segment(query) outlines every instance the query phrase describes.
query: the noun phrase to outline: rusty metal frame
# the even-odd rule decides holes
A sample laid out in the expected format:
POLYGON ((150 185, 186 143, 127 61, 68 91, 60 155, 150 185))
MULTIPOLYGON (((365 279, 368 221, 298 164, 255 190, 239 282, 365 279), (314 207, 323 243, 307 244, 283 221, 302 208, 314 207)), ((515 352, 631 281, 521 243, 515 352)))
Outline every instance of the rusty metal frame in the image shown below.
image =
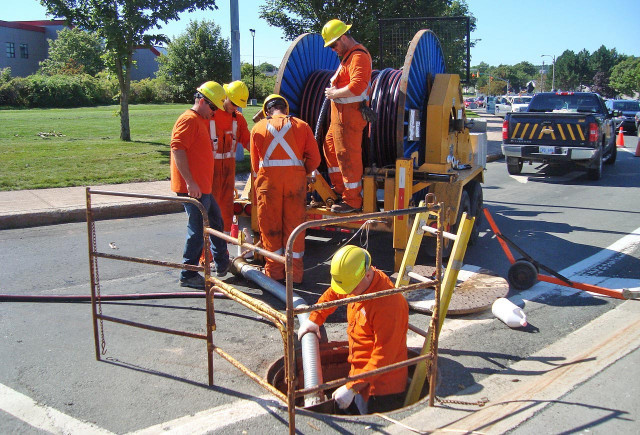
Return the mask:
MULTIPOLYGON (((126 193, 86 188, 89 259, 91 282, 91 299, 96 359, 101 360, 98 322, 108 321, 158 332, 206 340, 207 344, 209 385, 213 386, 213 352, 217 354, 287 405, 289 416, 289 434, 295 434, 295 399, 314 392, 336 387, 351 381, 413 365, 429 359, 435 366, 438 346, 436 335, 430 352, 407 360, 354 376, 334 380, 314 387, 298 390, 295 369, 294 316, 302 313, 390 295, 435 286, 437 299, 441 281, 441 275, 434 280, 341 300, 293 308, 293 242, 310 227, 337 225, 354 221, 390 218, 426 212, 436 213, 438 217, 438 229, 442 230, 442 204, 430 204, 424 207, 386 211, 305 222, 296 227, 288 239, 284 256, 275 254, 257 246, 244 242, 209 227, 206 211, 200 202, 192 198, 126 193), (203 219, 206 259, 205 266, 195 266, 149 259, 96 252, 95 235, 95 224, 91 204, 91 195, 106 195, 190 203, 200 208, 203 219), (101 313, 99 278, 97 264, 97 258, 104 258, 204 272, 205 276, 206 318, 206 334, 201 334, 159 327, 105 315, 101 313), (214 289, 273 323, 280 331, 283 342, 287 392, 283 393, 239 361, 213 343, 212 332, 216 330, 214 304, 214 289), (210 242, 208 235, 217 237, 271 259, 285 264, 286 274, 286 313, 284 314, 265 303, 211 276, 210 242)), ((442 264, 441 234, 437 246, 437 264, 442 264)), ((435 304, 431 323, 438 318, 439 305, 435 304)), ((430 385, 435 386, 436 370, 431 370, 430 385)))
MULTIPOLYGON (((297 308, 293 308, 293 242, 308 229, 312 227, 338 225, 358 220, 371 220, 410 215, 427 212, 433 212, 437 214, 439 231, 437 247, 436 264, 442 265, 442 229, 443 205, 440 203, 419 207, 361 214, 354 216, 337 217, 320 220, 304 222, 294 229, 287 242, 285 250, 286 294, 286 307, 287 351, 285 355, 285 368, 287 387, 287 402, 289 418, 289 431, 290 435, 295 435, 295 404, 296 398, 315 392, 344 385, 348 382, 391 371, 399 368, 417 364, 426 360, 431 360, 434 367, 437 359, 438 336, 436 332, 433 337, 431 352, 397 363, 354 376, 338 379, 310 388, 298 390, 294 358, 294 318, 296 314, 338 306, 346 305, 353 302, 373 299, 399 293, 403 293, 432 286, 436 287, 436 304, 434 308, 431 323, 438 319, 439 313, 438 295, 441 283, 441 274, 437 273, 437 279, 378 292, 371 295, 363 295, 297 308)), ((429 377, 430 385, 430 394, 434 394, 436 370, 432 370, 429 377)), ((433 399, 429 399, 429 405, 433 407, 433 399)), ((430 329, 434 334, 433 325, 430 329)))

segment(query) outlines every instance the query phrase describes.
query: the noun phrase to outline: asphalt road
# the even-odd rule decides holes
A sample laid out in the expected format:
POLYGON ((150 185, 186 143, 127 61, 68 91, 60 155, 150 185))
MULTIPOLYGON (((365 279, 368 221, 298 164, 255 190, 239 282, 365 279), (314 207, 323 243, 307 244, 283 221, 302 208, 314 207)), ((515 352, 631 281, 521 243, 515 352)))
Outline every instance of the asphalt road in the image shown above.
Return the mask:
MULTIPOLYGON (((287 411, 271 396, 222 359, 214 358, 214 388, 207 387, 205 344, 199 340, 151 332, 104 322, 105 354, 102 362, 96 362, 90 304, 28 303, 1 302, 0 307, 0 427, 3 433, 99 433, 157 432, 192 433, 283 433, 287 426, 287 411)), ((589 181, 582 171, 544 173, 525 166, 522 176, 509 177, 503 160, 489 164, 485 174, 484 199, 501 231, 535 259, 575 280, 611 288, 640 287, 640 195, 640 160, 622 151, 614 167, 606 167, 601 181, 589 181)), ((446 319, 440 344, 440 379, 437 395, 446 398, 486 394, 491 402, 498 397, 491 380, 516 372, 519 382, 535 382, 541 371, 516 368, 532 359, 555 365, 571 357, 552 348, 607 315, 613 316, 626 306, 618 301, 540 282, 528 291, 509 291, 509 298, 524 307, 530 326, 512 331, 488 312, 446 319)), ((48 295, 89 294, 86 224, 66 224, 27 229, 0 231, 0 293, 48 295)), ((105 221, 97 223, 97 244, 100 251, 179 262, 184 237, 184 215, 173 215, 105 221)), ((213 341, 261 375, 283 354, 278 330, 230 300, 215 300, 217 328, 213 341)), ((175 299, 101 304, 104 314, 164 327, 204 333, 204 301, 200 299, 175 299)), ((101 291, 106 294, 180 291, 176 270, 100 259, 101 291)), ((327 258, 350 235, 316 235, 307 239, 305 284, 296 292, 312 303, 328 284, 327 258)), ((300 433, 402 431, 401 427, 376 415, 346 419, 301 411, 295 420, 300 433)), ((606 430, 621 422, 616 416, 624 415, 630 422, 620 430, 637 427, 637 405, 632 402, 640 393, 637 379, 617 385, 606 384, 612 392, 603 400, 618 401, 606 407, 618 411, 577 422, 573 427, 606 430)), ((509 264, 485 221, 478 244, 469 248, 464 262, 506 276, 509 264)), ((524 433, 543 427, 549 434, 571 429, 571 423, 554 418, 563 403, 555 403, 521 426, 523 419, 512 426, 524 433)), ((390 235, 370 233, 368 238, 375 265, 391 272, 390 235)), ((426 431, 429 421, 423 404, 391 413, 390 417, 426 431)), ((225 280, 281 310, 283 304, 261 290, 249 287, 245 280, 228 275, 225 280)), ((345 340, 344 310, 339 310, 326 327, 330 340, 345 340)), ((619 360, 623 371, 638 366, 638 350, 619 360)), ((426 329, 430 317, 412 312, 410 323, 426 329)), ((420 337, 410 333, 409 345, 420 347, 420 337)), ((421 263, 430 265, 431 259, 422 253, 421 263)), ((587 400, 578 396, 560 402, 587 400)))

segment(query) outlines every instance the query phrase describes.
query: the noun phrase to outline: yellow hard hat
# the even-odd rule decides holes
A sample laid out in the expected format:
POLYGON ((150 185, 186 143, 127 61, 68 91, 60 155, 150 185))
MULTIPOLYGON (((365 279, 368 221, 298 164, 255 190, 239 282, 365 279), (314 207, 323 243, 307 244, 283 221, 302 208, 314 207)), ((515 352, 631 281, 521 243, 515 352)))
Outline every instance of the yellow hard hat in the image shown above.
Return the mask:
POLYGON ((271 94, 264 100, 262 112, 266 118, 268 116, 267 112, 269 108, 273 105, 268 103, 272 102, 275 104, 276 100, 280 99, 283 100, 286 106, 286 114, 289 114, 289 106, 287 101, 285 98, 278 94, 271 94))
POLYGON ((237 80, 223 86, 227 96, 236 106, 243 108, 247 108, 247 102, 249 95, 249 91, 245 83, 239 80, 237 80))
POLYGON ((336 252, 331 262, 330 272, 331 274, 331 287, 334 292, 341 294, 350 294, 357 286, 361 282, 370 266, 371 262, 371 258, 369 252, 362 248, 352 245, 345 245, 336 252))
POLYGON ((201 94, 208 100, 220 109, 224 109, 223 108, 224 101, 226 97, 225 92, 222 86, 218 83, 214 81, 207 81, 197 88, 197 91, 201 94))
POLYGON ((323 28, 321 32, 324 42, 324 47, 328 47, 344 34, 351 28, 351 25, 347 25, 342 21, 337 19, 333 19, 326 23, 323 28))

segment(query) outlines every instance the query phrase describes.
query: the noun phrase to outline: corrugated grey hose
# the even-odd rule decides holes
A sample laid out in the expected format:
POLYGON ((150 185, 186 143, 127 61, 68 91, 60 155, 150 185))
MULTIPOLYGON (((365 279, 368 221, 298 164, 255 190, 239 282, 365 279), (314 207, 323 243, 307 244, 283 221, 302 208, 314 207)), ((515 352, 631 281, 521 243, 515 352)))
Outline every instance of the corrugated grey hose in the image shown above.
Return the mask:
MULTIPOLYGON (((304 381, 305 388, 315 387, 323 382, 322 369, 319 350, 319 341, 317 336, 311 332, 303 336, 301 340, 304 381)), ((268 277, 254 266, 240 261, 236 266, 245 278, 255 283, 285 303, 286 303, 286 288, 278 282, 268 277)), ((324 392, 320 391, 315 393, 305 396, 305 406, 312 406, 325 400, 324 392)), ((304 299, 295 293, 293 295, 293 307, 295 308, 301 305, 308 305, 304 299)), ((302 313, 297 315, 300 324, 307 320, 310 314, 306 313, 302 313)))

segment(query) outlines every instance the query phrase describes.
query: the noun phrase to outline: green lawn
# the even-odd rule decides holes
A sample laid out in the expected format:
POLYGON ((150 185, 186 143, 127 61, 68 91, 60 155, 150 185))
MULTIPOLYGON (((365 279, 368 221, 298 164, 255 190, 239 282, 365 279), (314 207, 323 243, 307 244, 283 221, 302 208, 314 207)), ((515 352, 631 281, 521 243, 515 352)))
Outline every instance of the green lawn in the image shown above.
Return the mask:
MULTIPOLYGON (((169 178, 170 140, 171 130, 177 117, 191 105, 185 104, 163 104, 159 105, 130 105, 130 123, 132 142, 119 141, 120 129, 119 106, 112 106, 64 109, 0 110, 0 159, 2 166, 0 173, 0 190, 12 190, 122 183, 128 182, 162 180, 169 178)), ((243 110, 251 130, 253 124, 252 118, 261 106, 251 106, 243 110)), ((246 158, 238 165, 238 172, 247 171, 250 159, 246 158)))

